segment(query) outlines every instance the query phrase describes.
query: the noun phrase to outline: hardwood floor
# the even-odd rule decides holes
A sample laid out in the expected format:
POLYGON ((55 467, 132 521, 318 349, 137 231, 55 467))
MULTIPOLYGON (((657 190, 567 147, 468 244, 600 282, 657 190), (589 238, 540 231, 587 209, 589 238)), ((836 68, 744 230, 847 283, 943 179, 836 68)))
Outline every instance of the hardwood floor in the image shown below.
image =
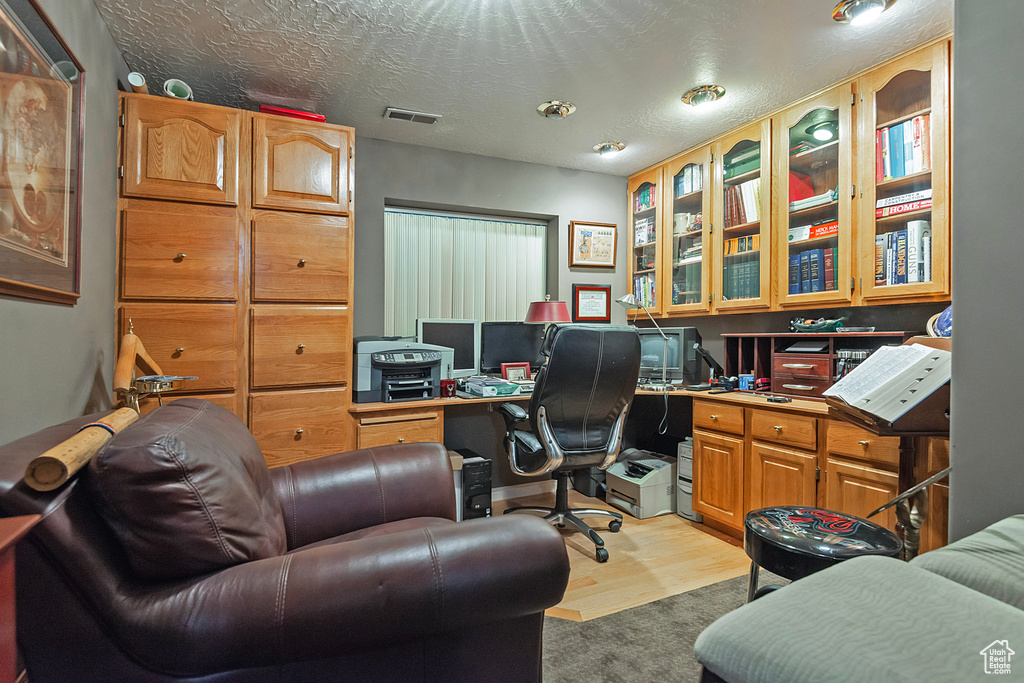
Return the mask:
MULTIPOLYGON (((641 520, 625 514, 622 529, 617 533, 608 532, 606 521, 593 517, 593 526, 604 540, 611 558, 605 563, 595 561, 594 545, 582 534, 568 528, 562 530, 570 560, 570 580, 562 602, 546 611, 546 615, 577 621, 585 621, 682 593, 707 585, 746 574, 749 567, 749 560, 743 551, 741 542, 704 526, 672 514, 641 520)), ((495 502, 493 514, 502 514, 503 509, 523 505, 553 505, 554 494, 550 493, 495 502)), ((593 507, 615 509, 602 501, 569 491, 570 507, 593 507)))

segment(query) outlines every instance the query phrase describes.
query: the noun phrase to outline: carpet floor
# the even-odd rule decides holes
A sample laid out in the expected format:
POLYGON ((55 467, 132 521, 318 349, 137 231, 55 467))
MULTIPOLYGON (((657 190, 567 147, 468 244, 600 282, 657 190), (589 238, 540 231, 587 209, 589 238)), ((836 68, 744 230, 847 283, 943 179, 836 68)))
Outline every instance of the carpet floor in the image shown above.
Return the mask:
MULTIPOLYGON (((700 666, 693 656, 693 645, 698 635, 717 618, 742 605, 746 600, 747 579, 744 575, 583 623, 550 617, 545 618, 543 671, 545 683, 688 683, 700 681, 700 666)), ((762 571, 759 585, 784 584, 789 581, 762 571)))

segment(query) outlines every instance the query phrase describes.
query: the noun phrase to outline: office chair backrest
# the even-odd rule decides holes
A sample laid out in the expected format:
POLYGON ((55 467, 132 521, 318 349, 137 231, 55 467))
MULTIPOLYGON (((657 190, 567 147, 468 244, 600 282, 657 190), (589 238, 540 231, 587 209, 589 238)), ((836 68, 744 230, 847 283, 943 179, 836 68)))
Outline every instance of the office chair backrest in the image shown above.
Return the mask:
POLYGON ((564 452, 594 453, 602 451, 607 444, 613 425, 623 410, 627 410, 633 398, 640 368, 640 341, 636 330, 629 326, 565 324, 550 326, 541 351, 548 358, 537 375, 529 411, 530 423, 535 434, 539 434, 536 414, 543 405, 556 440, 564 452))

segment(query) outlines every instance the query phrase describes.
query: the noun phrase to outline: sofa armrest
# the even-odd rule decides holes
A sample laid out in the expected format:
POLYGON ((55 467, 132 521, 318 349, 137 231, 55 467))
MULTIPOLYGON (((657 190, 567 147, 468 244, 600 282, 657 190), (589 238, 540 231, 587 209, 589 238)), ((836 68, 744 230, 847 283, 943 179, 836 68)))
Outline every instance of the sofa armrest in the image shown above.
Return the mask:
POLYGON ((288 537, 288 547, 292 549, 352 531, 388 522, 416 517, 439 517, 454 520, 456 509, 453 474, 449 457, 444 447, 435 443, 412 443, 357 450, 300 462, 270 470, 281 505, 288 537))
POLYGON ((325 658, 539 613, 560 601, 568 580, 569 565, 564 543, 558 531, 538 518, 514 516, 454 523, 299 550, 287 555, 237 565, 196 580, 139 593, 123 607, 123 620, 114 627, 127 652, 145 664, 170 674, 198 676, 212 672, 325 658))

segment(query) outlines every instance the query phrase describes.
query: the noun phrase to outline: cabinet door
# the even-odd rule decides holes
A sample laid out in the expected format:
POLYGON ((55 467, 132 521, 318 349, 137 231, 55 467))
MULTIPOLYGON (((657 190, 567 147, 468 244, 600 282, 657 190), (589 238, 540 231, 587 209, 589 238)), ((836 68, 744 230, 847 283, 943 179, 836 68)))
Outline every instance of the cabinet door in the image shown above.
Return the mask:
POLYGON ((715 311, 756 310, 768 308, 770 301, 770 261, 771 154, 771 120, 765 119, 726 136, 715 145, 715 176, 718 181, 714 193, 713 223, 721 228, 714 230, 714 273, 711 285, 715 311))
POLYGON ((124 166, 123 192, 126 196, 145 197, 234 205, 238 204, 238 154, 242 111, 168 98, 134 95, 125 97, 124 166))
POLYGON ((776 117, 779 142, 775 156, 778 199, 776 204, 775 275, 772 279, 774 301, 781 307, 801 307, 820 304, 849 305, 852 297, 850 282, 852 263, 852 136, 851 96, 854 88, 848 83, 785 111, 776 117))
POLYGON ((662 223, 665 227, 662 233, 664 262, 662 271, 666 276, 665 313, 704 313, 711 309, 708 295, 710 279, 710 220, 711 176, 710 147, 705 147, 667 163, 665 168, 663 188, 662 223))
POLYGON ((342 307, 284 306, 262 305, 251 308, 251 383, 253 387, 291 386, 321 384, 347 384, 350 376, 349 356, 350 346, 348 309, 342 307))
POLYGON ((860 79, 859 136, 860 181, 860 273, 863 301, 874 303, 948 299, 950 291, 949 266, 948 87, 947 44, 939 42, 879 69, 860 79))
POLYGON ((260 210, 253 221, 253 301, 299 301, 348 303, 349 299, 350 263, 349 246, 351 237, 347 218, 288 214, 260 210))
POLYGON ((253 114, 253 207, 296 210, 323 213, 347 213, 349 205, 349 163, 351 139, 351 129, 343 127, 266 114, 253 114))
POLYGON ((349 450, 353 447, 353 421, 347 412, 349 397, 347 389, 325 389, 320 390, 255 393, 250 395, 249 427, 269 466, 277 466, 349 450))
POLYGON ((239 248, 238 221, 234 209, 151 202, 134 202, 122 213, 122 237, 121 294, 123 298, 197 300, 236 300, 238 295, 239 248))
POLYGON ((739 530, 743 527, 743 479, 744 471, 742 439, 694 429, 693 434, 694 438, 693 459, 693 506, 695 510, 710 518, 739 530))
MULTIPOLYGON (((898 495, 898 475, 894 472, 882 470, 863 465, 844 459, 834 458, 829 455, 826 460, 826 508, 864 518, 872 511, 894 498, 898 495)), ((896 519, 894 509, 890 508, 870 520, 890 530, 895 530, 896 519)))
POLYGON ((816 505, 816 455, 777 447, 754 441, 751 448, 750 463, 750 475, 749 506, 751 510, 778 505, 816 505))
POLYGON ((443 422, 442 413, 433 411, 416 411, 408 413, 398 413, 392 412, 385 415, 360 417, 357 429, 357 448, 364 448, 403 443, 443 443, 443 422))
POLYGON ((658 238, 663 229, 658 210, 659 195, 662 172, 660 167, 629 179, 628 185, 630 201, 630 260, 629 268, 632 291, 638 301, 652 313, 662 313, 662 289, 661 285, 662 243, 658 238))

